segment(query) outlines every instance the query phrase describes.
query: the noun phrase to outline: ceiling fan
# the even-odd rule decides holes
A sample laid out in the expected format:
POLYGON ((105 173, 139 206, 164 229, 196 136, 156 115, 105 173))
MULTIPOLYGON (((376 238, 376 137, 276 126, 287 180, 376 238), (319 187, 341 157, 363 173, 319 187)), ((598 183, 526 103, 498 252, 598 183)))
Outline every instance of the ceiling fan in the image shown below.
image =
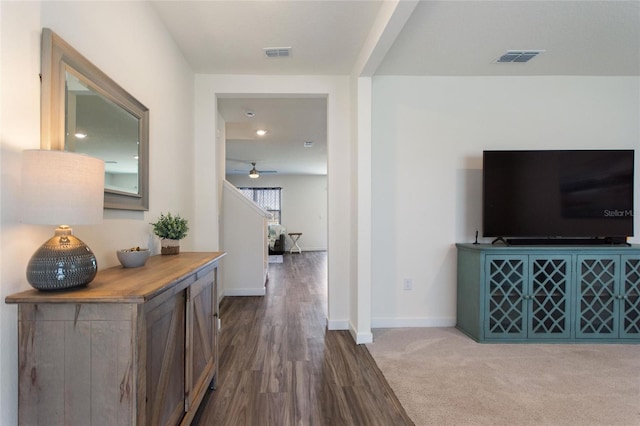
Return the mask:
MULTIPOLYGON (((274 174, 278 172, 274 170, 260 170, 256 169, 256 162, 251 162, 252 167, 248 172, 249 177, 252 178, 258 178, 260 174, 274 174)), ((235 169, 235 171, 240 172, 246 172, 248 171, 244 170, 235 169)))

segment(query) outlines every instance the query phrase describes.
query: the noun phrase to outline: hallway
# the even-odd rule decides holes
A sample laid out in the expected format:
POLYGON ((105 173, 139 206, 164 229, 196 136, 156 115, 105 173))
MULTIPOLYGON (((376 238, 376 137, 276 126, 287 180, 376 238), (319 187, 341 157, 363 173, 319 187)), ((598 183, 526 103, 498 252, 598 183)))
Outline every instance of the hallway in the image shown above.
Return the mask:
POLYGON ((207 395, 194 424, 214 425, 409 425, 413 424, 401 406, 364 345, 356 346, 348 331, 326 331, 327 289, 327 252, 305 252, 301 254, 285 255, 283 264, 270 264, 266 297, 225 297, 220 304, 222 327, 220 338, 220 367, 217 389, 207 395))

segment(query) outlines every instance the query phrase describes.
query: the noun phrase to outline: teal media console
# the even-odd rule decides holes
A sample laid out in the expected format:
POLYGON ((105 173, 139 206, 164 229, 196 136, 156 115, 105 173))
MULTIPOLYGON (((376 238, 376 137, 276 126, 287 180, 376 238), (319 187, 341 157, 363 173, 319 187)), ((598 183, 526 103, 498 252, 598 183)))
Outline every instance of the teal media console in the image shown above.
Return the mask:
POLYGON ((481 244, 457 244, 457 328, 479 342, 539 342, 640 343, 640 246, 512 246, 481 244))

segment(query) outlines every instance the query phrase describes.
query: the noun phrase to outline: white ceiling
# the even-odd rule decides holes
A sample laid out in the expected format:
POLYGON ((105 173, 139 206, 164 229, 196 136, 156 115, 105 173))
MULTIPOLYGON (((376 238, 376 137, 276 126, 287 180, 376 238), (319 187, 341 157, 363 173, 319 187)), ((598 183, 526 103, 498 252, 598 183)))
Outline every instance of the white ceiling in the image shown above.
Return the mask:
POLYGON ((393 47, 379 68, 376 74, 395 75, 640 75, 640 1, 579 1, 567 0, 545 1, 515 1, 423 1, 417 6, 393 47), (499 64, 494 61, 508 50, 546 50, 543 54, 526 63, 499 64))
POLYGON ((277 1, 266 0, 256 1, 159 1, 153 2, 161 18, 196 73, 223 74, 274 74, 299 75, 349 74, 366 38, 381 5, 382 1, 315 1, 299 0, 277 1), (292 47, 292 57, 270 59, 265 56, 263 49, 270 47, 292 47))
POLYGON ((327 175, 327 107, 326 98, 322 97, 308 98, 296 97, 294 98, 231 98, 218 100, 219 112, 226 120, 226 174, 248 174, 252 162, 257 163, 256 168, 260 171, 276 171, 280 174, 302 174, 327 175), (267 134, 263 136, 256 136, 257 129, 267 129, 267 134), (255 114, 253 118, 247 117, 248 110, 255 114), (313 143, 311 147, 303 146, 306 141, 313 143))
MULTIPOLYGON (((423 1, 419 2, 373 75, 573 75, 640 76, 640 1, 517 0, 423 1), (506 50, 545 50, 528 63, 498 64, 494 61, 506 50)), ((151 2, 195 72, 216 74, 347 75, 352 73, 371 29, 375 27, 377 14, 385 9, 383 1, 354 0, 164 1, 151 2), (262 49, 268 47, 292 47, 292 57, 268 59, 262 49)), ((227 157, 258 164, 258 168, 276 170, 280 173, 303 173, 303 167, 308 161, 310 173, 319 173, 318 161, 326 161, 326 104, 322 115, 313 112, 291 121, 291 114, 305 111, 306 105, 293 106, 303 100, 246 98, 241 100, 221 99, 219 105, 222 115, 230 126, 247 126, 243 110, 253 109, 257 112, 252 124, 264 119, 264 125, 272 131, 271 138, 260 143, 237 139, 228 131, 227 157), (317 146, 323 144, 317 157, 310 149, 298 155, 290 147, 314 138, 317 146), (324 136, 318 136, 318 128, 324 128, 324 136)), ((308 107, 315 111, 324 100, 315 99, 308 107)), ((227 170, 241 169, 237 163, 228 163, 227 170)))

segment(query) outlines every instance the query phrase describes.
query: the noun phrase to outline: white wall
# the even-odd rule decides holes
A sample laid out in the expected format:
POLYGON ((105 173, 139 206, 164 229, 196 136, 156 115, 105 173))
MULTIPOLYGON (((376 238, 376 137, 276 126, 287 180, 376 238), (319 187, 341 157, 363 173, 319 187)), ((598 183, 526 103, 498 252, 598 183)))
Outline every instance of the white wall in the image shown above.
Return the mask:
MULTIPOLYGON (((237 187, 282 187, 282 225, 286 227, 286 232, 302 232, 303 234, 297 243, 303 251, 327 250, 327 175, 316 176, 302 175, 263 175, 256 180, 243 175, 228 175, 227 180, 237 187)), ((292 244, 290 238, 286 237, 285 249, 289 250, 292 244)))
POLYGON ((351 166, 353 173, 351 206, 353 213, 354 222, 351 232, 352 247, 351 252, 352 275, 350 291, 350 317, 351 329, 359 331, 354 336, 357 344, 373 342, 373 335, 371 331, 371 302, 372 268, 371 245, 373 236, 371 198, 372 180, 371 160, 372 134, 371 118, 372 114, 372 77, 351 78, 352 138, 351 148, 352 152, 351 166))
MULTIPOLYGON (((148 213, 106 210, 104 226, 82 230, 82 234, 94 240, 94 245, 105 245, 107 249, 96 253, 101 266, 118 265, 114 252, 108 248, 114 243, 115 248, 154 245, 158 251, 158 242, 151 234, 148 225, 162 212, 175 212, 188 219, 192 230, 198 229, 194 216, 194 148, 193 144, 194 86, 194 75, 152 8, 143 2, 42 2, 42 26, 49 27, 140 101, 150 109, 150 208, 148 213)), ((182 242, 183 250, 191 250, 197 232, 193 232, 182 242)))
MULTIPOLYGON (((103 225, 75 227, 74 232, 91 247, 97 256, 99 268, 117 265, 115 251, 122 247, 156 244, 149 225, 161 212, 176 212, 187 218, 193 217, 197 193, 193 183, 201 168, 194 169, 193 123, 194 107, 194 75, 150 5, 144 2, 14 2, 0 1, 0 101, 1 187, 0 306, 0 425, 17 424, 17 311, 16 305, 6 305, 3 300, 8 294, 30 288, 25 279, 25 270, 29 258, 36 248, 52 235, 53 228, 45 226, 21 225, 18 199, 20 188, 20 152, 25 149, 39 148, 40 120, 40 40, 42 27, 49 27, 63 38, 150 109, 150 212, 105 211, 103 225)), ((208 249, 217 249, 218 237, 216 232, 204 232, 208 249)), ((183 250, 193 249, 195 245, 193 235, 183 241, 183 250)), ((189 222, 193 230, 204 228, 194 220, 189 222)), ((217 216, 212 221, 217 231, 217 216)))
MULTIPOLYGON (((483 149, 640 148, 640 77, 375 77, 373 88, 372 195, 373 225, 372 262, 372 327, 455 325, 456 242, 473 242, 475 230, 481 227, 481 164, 483 149), (411 292, 402 289, 403 278, 414 279, 414 288, 411 292)), ((636 187, 640 187, 640 157, 636 155, 636 187)), ((640 241, 640 218, 635 217, 636 242, 640 241)))
POLYGON ((224 183, 223 188, 223 196, 221 222, 222 223, 221 242, 227 255, 221 273, 224 290, 223 296, 265 296, 265 284, 267 276, 268 264, 267 231, 266 227, 269 214, 247 198, 229 183, 224 183))

